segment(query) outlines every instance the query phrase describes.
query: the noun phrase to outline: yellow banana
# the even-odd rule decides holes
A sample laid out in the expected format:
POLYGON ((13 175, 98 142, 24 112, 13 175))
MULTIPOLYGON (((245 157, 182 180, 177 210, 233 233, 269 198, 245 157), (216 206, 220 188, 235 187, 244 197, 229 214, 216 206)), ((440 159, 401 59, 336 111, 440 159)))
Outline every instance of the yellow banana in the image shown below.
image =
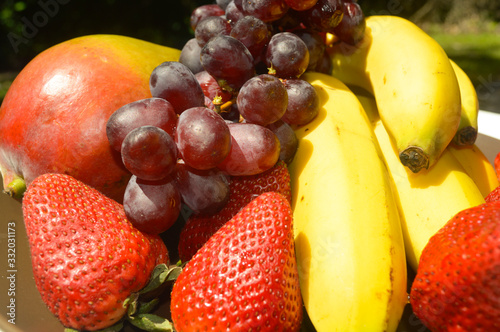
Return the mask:
POLYGON ((436 41, 410 21, 400 17, 389 16, 367 16, 366 22, 365 38, 356 46, 349 46, 341 42, 336 42, 328 48, 333 64, 332 75, 338 78, 347 85, 359 86, 369 91, 375 96, 381 120, 395 143, 401 163, 414 172, 418 172, 433 165, 454 136, 460 123, 461 105, 459 85, 450 61, 442 48, 436 41))
POLYGON ((461 210, 484 203, 484 198, 477 186, 458 161, 449 150, 445 149, 438 161, 431 167, 416 174, 411 172, 399 162, 396 148, 392 143, 382 122, 377 120, 374 129, 379 143, 385 157, 387 166, 393 179, 400 213, 405 244, 405 249, 409 265, 416 271, 421 254, 430 237, 434 234, 453 216, 461 210))
POLYGON ((458 145, 470 145, 474 144, 477 137, 478 129, 478 118, 479 106, 477 94, 475 88, 467 74, 454 61, 450 59, 450 62, 455 72, 459 85, 461 96, 461 118, 459 126, 452 142, 458 145))
POLYGON ((312 122, 295 130, 300 143, 296 155, 290 166, 296 251, 302 294, 306 310, 317 331, 395 331, 407 301, 406 282, 406 265, 401 227, 388 173, 370 123, 355 95, 340 81, 331 76, 317 73, 307 73, 302 77, 314 86, 319 96, 322 106, 318 115, 312 122))
POLYGON ((459 147, 452 144, 446 149, 448 149, 460 163, 469 176, 473 179, 484 197, 485 197, 494 189, 499 186, 499 181, 493 166, 477 145, 459 147))

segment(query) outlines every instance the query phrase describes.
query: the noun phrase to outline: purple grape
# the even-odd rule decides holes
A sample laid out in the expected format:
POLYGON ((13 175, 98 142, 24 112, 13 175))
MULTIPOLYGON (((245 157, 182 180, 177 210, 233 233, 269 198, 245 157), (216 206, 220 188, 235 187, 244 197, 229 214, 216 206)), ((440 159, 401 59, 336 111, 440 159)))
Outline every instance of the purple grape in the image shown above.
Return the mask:
POLYGON ((255 17, 265 22, 271 22, 277 20, 285 15, 289 8, 284 0, 256 0, 248 1, 244 0, 246 1, 241 1, 241 10, 246 16, 250 15, 255 17))
POLYGON ((280 144, 276 135, 269 129, 259 125, 247 123, 232 123, 228 125, 230 130, 232 141, 231 149, 229 155, 217 167, 232 176, 252 175, 261 173, 275 165, 279 158, 280 150, 280 144))
POLYGON ((201 48, 197 42, 196 38, 192 38, 186 42, 186 43, 183 47, 179 58, 179 62, 183 64, 191 70, 191 72, 195 74, 199 72, 205 70, 201 64, 200 57, 201 48))
POLYGON ((168 176, 174 171, 177 160, 177 151, 174 140, 166 131, 154 126, 141 126, 129 132, 123 140, 121 151, 122 160, 126 168, 134 175, 142 179, 153 181, 160 180, 168 176))
POLYGON ((158 127, 164 130, 173 138, 175 129, 177 124, 177 116, 171 104, 166 100, 159 98, 149 98, 132 102, 121 107, 112 114, 108 120, 106 126, 106 133, 111 146, 117 151, 121 151, 122 143, 127 134, 134 129, 142 126, 149 125, 158 127))
POLYGON ((228 126, 222 117, 215 112, 205 107, 197 107, 186 110, 179 116, 175 139, 179 152, 180 156, 188 166, 202 170, 213 168, 226 158, 230 150, 231 144, 231 138, 228 126))
POLYGON ((288 96, 288 106, 282 118, 283 121, 291 125, 296 125, 300 126, 308 123, 316 117, 319 111, 319 97, 314 87, 307 81, 300 79, 290 79, 285 82, 286 89, 288 96))
POLYGON ((284 161, 286 164, 290 164, 294 157, 296 153, 298 146, 298 139, 292 127, 288 124, 282 120, 279 120, 265 127, 269 128, 276 135, 280 143, 280 150, 279 159, 284 161))
POLYGON ((175 180, 169 178, 159 181, 147 181, 140 179, 132 175, 128 183, 125 191, 123 205, 125 214, 131 223, 140 231, 152 234, 159 234, 169 229, 175 223, 179 216, 181 205, 181 198, 176 186, 175 180))
POLYGON ((199 46, 202 47, 212 38, 219 35, 229 35, 231 31, 231 25, 227 22, 225 18, 218 16, 211 16, 203 19, 199 22, 195 30, 195 38, 197 41, 199 46))
POLYGON ((207 5, 202 5, 194 9, 190 17, 190 25, 194 32, 194 29, 195 31, 197 26, 204 18, 212 16, 221 16, 225 14, 224 10, 219 6, 216 4, 205 4, 207 5))
POLYGON ((204 94, 199 84, 194 75, 188 67, 179 62, 169 61, 161 64, 154 69, 150 77, 150 89, 153 97, 158 97, 168 100, 172 105, 176 113, 179 114, 185 110, 192 107, 204 106, 204 94))
POLYGON ((284 78, 296 78, 301 76, 307 68, 309 64, 309 52, 306 44, 296 35, 290 32, 281 32, 273 35, 267 48, 266 55, 266 63, 268 67, 274 69, 277 77, 284 78))
POLYGON ((337 27, 334 28, 333 33, 342 41, 352 45, 356 45, 360 41, 363 39, 366 26, 365 18, 362 10, 358 3, 349 3, 347 2, 343 4, 343 16, 342 20, 337 27))
POLYGON ((263 54, 265 47, 271 39, 271 32, 268 28, 267 24, 257 18, 250 16, 246 16, 235 23, 231 31, 230 35, 243 43, 253 56, 255 62, 260 60, 263 54))
POLYGON ((237 104, 240 113, 247 122, 258 124, 264 126, 280 119, 287 109, 288 99, 287 90, 281 81, 277 77, 267 74, 262 74, 249 79, 241 88, 237 98, 237 104))
POLYGON ((177 187, 181 195, 182 201, 196 214, 214 214, 223 208, 229 199, 230 190, 229 185, 230 180, 228 175, 218 169, 202 170, 198 170, 190 167, 182 163, 178 163, 176 174, 177 187))
POLYGON ((254 76, 255 71, 254 68, 252 55, 242 42, 230 36, 221 35, 213 38, 201 49, 201 62, 205 70, 216 79, 222 88, 229 91, 236 91, 249 79, 254 76))

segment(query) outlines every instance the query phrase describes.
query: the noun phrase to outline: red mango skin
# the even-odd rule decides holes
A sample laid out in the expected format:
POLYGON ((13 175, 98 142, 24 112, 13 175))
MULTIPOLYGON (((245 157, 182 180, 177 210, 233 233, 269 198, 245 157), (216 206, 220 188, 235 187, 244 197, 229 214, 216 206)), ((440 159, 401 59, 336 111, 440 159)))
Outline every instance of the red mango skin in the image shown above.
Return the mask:
POLYGON ((5 191, 15 197, 21 196, 11 184, 16 177, 23 178, 27 186, 37 176, 46 173, 62 173, 70 175, 90 185, 116 201, 122 202, 124 191, 130 175, 123 165, 119 154, 110 147, 106 134, 106 123, 110 115, 121 106, 133 101, 151 97, 149 86, 149 77, 154 68, 165 61, 178 61, 180 54, 179 50, 128 37, 113 35, 90 35, 69 40, 48 49, 36 56, 18 75, 9 89, 0 108, 0 167, 5 191))

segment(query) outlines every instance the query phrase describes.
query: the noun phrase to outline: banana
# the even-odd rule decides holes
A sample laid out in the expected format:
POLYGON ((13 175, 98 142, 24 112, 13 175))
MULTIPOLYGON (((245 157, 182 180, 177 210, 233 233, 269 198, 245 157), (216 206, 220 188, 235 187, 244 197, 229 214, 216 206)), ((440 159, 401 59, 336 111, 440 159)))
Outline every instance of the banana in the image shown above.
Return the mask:
POLYGON ((469 176, 473 179, 484 197, 485 197, 494 189, 499 186, 499 181, 497 177, 495 169, 488 159, 476 144, 469 146, 457 146, 450 144, 451 145, 447 148, 460 163, 469 176))
POLYGON ((476 140, 478 132, 478 118, 479 106, 477 94, 475 88, 467 74, 454 61, 450 59, 450 62, 455 72, 459 85, 461 96, 461 118, 459 126, 452 142, 459 146, 464 145, 473 145, 476 140))
POLYGON ((375 96, 381 120, 395 143, 401 163, 415 173, 428 168, 436 162, 457 131, 461 115, 461 101, 458 81, 450 61, 441 46, 431 37, 411 22, 402 17, 389 16, 367 16, 364 39, 356 46, 350 46, 341 42, 336 42, 328 48, 333 67, 332 74, 347 85, 359 86, 367 90, 375 96))
POLYGON ((461 210, 484 203, 484 198, 476 184, 466 172, 462 166, 449 150, 445 149, 437 162, 431 167, 416 174, 411 172, 399 162, 397 150, 390 139, 382 121, 376 121, 374 130, 383 153, 389 170, 393 180, 401 219, 407 259, 412 269, 416 272, 421 254, 430 237, 436 233, 445 223, 461 210))
POLYGON ((391 182, 369 120, 356 97, 343 83, 331 76, 318 73, 307 73, 301 76, 315 87, 322 105, 318 116, 310 123, 295 130, 299 143, 295 157, 289 166, 291 181, 296 251, 302 295, 307 313, 317 331, 395 331, 407 301, 406 283, 407 275, 403 238, 397 207, 391 188, 391 182))

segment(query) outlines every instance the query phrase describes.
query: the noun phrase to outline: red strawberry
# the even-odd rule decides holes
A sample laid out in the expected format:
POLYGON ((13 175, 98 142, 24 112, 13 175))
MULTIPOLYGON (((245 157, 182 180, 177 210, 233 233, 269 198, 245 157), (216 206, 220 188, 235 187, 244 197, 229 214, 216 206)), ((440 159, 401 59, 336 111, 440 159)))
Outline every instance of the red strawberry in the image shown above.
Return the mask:
POLYGON ((215 233, 186 265, 174 284, 171 295, 171 311, 174 327, 178 332, 193 331, 299 331, 303 313, 294 248, 292 213, 288 200, 279 193, 270 192, 260 195, 255 199, 215 233))
POLYGON ((64 326, 82 330, 96 330, 112 325, 122 318, 128 309, 123 306, 124 300, 132 293, 140 290, 148 283, 151 272, 157 264, 169 262, 167 249, 160 237, 144 234, 135 229, 126 218, 122 205, 106 197, 96 190, 67 175, 57 174, 44 174, 35 179, 28 188, 23 199, 23 216, 30 244, 32 264, 35 282, 43 300, 53 314, 57 316, 64 326))
POLYGON ((500 202, 491 202, 461 211, 431 238, 422 253, 416 277, 412 285, 410 299, 413 311, 422 322, 433 331, 461 331, 465 332, 484 331, 500 331, 500 202))
POLYGON ((178 248, 179 252, 179 256, 182 261, 188 261, 205 242, 223 225, 228 221, 246 205, 260 194, 271 191, 281 193, 291 202, 290 176, 286 165, 283 161, 279 161, 274 167, 262 173, 250 176, 235 176, 231 178, 230 189, 230 197, 228 202, 224 208, 216 214, 208 216, 194 215, 189 217, 180 235, 178 248))
POLYGON ((500 201, 500 186, 499 186, 493 190, 485 197, 485 201, 487 202, 500 201))
POLYGON ((494 160, 494 166, 497 176, 497 177, 500 182, 500 151, 496 156, 494 160))

